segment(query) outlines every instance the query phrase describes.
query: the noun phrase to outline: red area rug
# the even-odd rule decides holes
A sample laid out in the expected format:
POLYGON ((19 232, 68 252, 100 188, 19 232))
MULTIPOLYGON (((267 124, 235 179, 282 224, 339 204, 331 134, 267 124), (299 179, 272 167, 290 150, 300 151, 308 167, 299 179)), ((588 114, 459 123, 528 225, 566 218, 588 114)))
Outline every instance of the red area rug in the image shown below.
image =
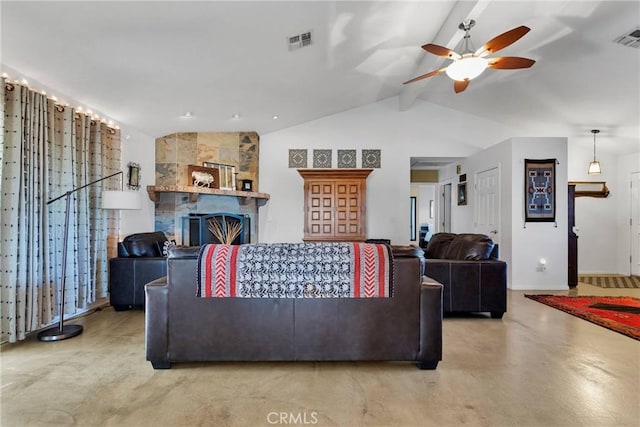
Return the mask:
POLYGON ((531 295, 525 294, 526 297, 555 308, 635 339, 640 341, 640 299, 631 297, 595 296, 579 296, 575 297, 552 295, 531 295))

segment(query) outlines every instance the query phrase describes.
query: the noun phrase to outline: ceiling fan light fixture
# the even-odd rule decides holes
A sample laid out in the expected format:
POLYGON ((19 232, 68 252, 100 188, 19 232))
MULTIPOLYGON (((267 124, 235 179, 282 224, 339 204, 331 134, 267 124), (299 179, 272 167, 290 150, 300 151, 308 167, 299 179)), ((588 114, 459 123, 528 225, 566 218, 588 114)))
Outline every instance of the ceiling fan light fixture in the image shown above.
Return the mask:
POLYGON ((456 60, 446 68, 445 72, 451 79, 459 81, 471 80, 479 76, 488 66, 488 59, 473 56, 471 53, 470 55, 463 55, 462 59, 456 60))

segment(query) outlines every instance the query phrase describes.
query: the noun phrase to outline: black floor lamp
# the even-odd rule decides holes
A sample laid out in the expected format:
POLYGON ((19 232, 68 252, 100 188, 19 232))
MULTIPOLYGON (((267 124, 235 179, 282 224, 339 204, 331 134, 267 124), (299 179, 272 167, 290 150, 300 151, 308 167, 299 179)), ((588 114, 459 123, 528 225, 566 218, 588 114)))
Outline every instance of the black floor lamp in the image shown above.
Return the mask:
MULTIPOLYGON (((82 189, 118 175, 124 174, 120 171, 66 192, 60 196, 48 201, 48 205, 64 197, 66 198, 66 206, 63 241, 62 266, 62 283, 60 291, 60 309, 58 325, 44 330, 37 334, 40 341, 58 341, 74 337, 81 334, 83 330, 82 325, 64 325, 64 308, 66 277, 67 253, 69 229, 70 201, 70 195, 82 189)), ((103 191, 103 198, 102 209, 140 209, 141 201, 137 192, 125 191, 103 191), (109 198, 109 203, 105 202, 104 198, 109 198), (118 196, 116 193, 123 193, 118 196)))

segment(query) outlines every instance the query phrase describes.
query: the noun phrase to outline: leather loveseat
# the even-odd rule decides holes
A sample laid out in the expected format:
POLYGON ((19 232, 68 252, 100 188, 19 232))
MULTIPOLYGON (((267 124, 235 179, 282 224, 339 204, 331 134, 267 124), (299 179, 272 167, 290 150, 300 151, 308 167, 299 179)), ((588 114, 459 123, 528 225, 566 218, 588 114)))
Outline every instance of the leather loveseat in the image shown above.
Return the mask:
POLYGON ((458 312, 489 312, 492 318, 501 318, 507 310, 507 263, 498 259, 498 247, 488 236, 481 234, 472 234, 436 233, 430 240, 425 250, 426 264, 425 274, 443 285, 443 309, 445 313, 458 312))
POLYGON ((422 369, 435 369, 442 355, 442 285, 422 284, 423 266, 422 250, 413 247, 397 248, 393 251, 393 297, 385 298, 201 298, 196 297, 198 253, 198 247, 174 247, 169 250, 167 277, 156 280, 146 285, 145 333, 146 345, 146 358, 156 369, 167 368, 176 362, 249 361, 413 361, 422 369))
POLYGON ((118 311, 134 308, 143 308, 145 303, 144 290, 144 284, 166 275, 166 258, 162 252, 168 239, 163 232, 149 232, 133 234, 124 238, 122 242, 118 242, 118 257, 109 260, 109 280, 110 304, 118 311))

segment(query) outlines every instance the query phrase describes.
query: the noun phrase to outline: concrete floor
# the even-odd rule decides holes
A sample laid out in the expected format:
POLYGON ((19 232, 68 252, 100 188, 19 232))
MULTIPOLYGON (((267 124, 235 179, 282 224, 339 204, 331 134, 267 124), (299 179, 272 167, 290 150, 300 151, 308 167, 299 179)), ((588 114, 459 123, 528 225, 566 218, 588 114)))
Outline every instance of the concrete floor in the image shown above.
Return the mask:
MULTIPOLYGON (((2 427, 75 425, 80 426, 258 426, 281 425, 364 426, 640 426, 640 342, 525 298, 522 291, 509 291, 509 311, 501 321, 477 316, 444 319, 444 357, 436 371, 422 371, 408 363, 237 363, 176 365, 170 370, 154 371, 144 356, 144 316, 141 311, 115 312, 110 307, 72 322, 84 324, 84 334, 62 342, 42 343, 33 338, 16 345, 4 345, 1 356, 1 423, 2 427)), ((576 290, 555 293, 563 294, 640 296, 640 290, 606 289, 580 284, 576 290)))

